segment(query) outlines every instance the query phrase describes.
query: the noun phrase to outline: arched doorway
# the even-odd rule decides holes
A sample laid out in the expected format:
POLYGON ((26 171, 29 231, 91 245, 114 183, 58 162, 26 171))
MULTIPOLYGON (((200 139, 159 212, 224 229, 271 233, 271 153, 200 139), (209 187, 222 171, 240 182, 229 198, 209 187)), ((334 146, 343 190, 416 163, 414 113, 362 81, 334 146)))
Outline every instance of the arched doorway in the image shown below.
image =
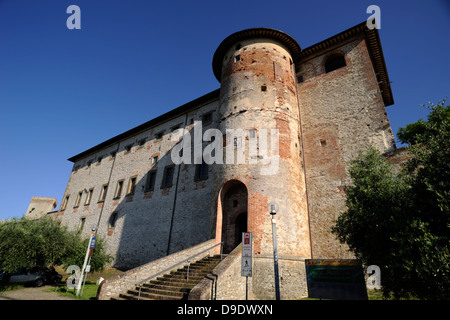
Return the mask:
POLYGON ((236 247, 240 244, 242 240, 242 236, 241 236, 243 232, 247 232, 247 212, 242 212, 242 213, 238 215, 235 221, 235 240, 234 247, 236 247))
POLYGON ((242 182, 235 180, 231 180, 224 185, 222 189, 220 198, 221 202, 222 224, 221 241, 224 243, 223 248, 223 253, 230 253, 235 247, 241 243, 242 237, 242 232, 247 232, 247 212, 248 194, 246 186, 242 182))

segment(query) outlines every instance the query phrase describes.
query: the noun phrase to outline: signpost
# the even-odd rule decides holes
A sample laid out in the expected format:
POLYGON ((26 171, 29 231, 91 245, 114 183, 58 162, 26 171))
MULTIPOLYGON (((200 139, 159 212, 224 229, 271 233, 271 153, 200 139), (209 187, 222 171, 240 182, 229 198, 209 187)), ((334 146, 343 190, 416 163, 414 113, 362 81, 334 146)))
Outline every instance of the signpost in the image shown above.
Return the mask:
MULTIPOLYGON (((84 289, 85 276, 86 268, 88 264, 88 258, 90 262, 90 260, 93 252, 93 250, 95 246, 96 238, 94 235, 94 231, 91 235, 84 262, 82 269, 81 274, 82 279, 79 280, 81 280, 84 279, 83 282, 83 289, 84 289)), ((80 295, 81 285, 81 281, 79 281, 76 286, 77 290, 76 294, 77 296, 80 295)), ((89 265, 89 269, 90 271, 90 267, 89 265)))
POLYGON ((242 248, 241 271, 241 276, 245 276, 246 278, 246 300, 248 300, 248 277, 252 277, 252 233, 250 232, 243 232, 242 237, 242 248))
POLYGON ((360 262, 353 259, 305 259, 308 290, 308 296, 311 298, 349 300, 367 300, 367 293, 363 270, 360 262))

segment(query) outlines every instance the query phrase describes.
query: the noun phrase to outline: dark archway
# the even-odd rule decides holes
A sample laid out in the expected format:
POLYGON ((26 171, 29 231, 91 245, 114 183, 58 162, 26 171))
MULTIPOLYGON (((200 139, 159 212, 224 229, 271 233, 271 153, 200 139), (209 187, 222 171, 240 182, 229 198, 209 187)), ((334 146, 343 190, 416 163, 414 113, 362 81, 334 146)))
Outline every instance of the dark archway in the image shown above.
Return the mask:
POLYGON ((221 240, 224 244, 223 249, 223 253, 229 253, 241 242, 242 232, 247 232, 247 214, 248 194, 246 186, 241 181, 233 180, 226 183, 222 189, 221 196, 222 222, 222 228, 221 240))
POLYGON ((247 212, 242 212, 244 213, 239 214, 236 219, 235 222, 235 242, 234 247, 237 247, 240 243, 242 240, 242 236, 241 236, 243 232, 247 232, 247 212))

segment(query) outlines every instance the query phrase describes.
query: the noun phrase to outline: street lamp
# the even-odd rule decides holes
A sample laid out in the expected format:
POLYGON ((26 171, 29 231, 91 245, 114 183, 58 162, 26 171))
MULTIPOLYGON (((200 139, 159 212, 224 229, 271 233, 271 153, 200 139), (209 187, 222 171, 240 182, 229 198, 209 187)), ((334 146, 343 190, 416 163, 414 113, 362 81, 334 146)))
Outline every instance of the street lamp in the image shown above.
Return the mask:
POLYGON ((274 264, 275 286, 276 300, 280 300, 280 291, 279 280, 278 259, 277 246, 276 225, 276 221, 275 216, 278 210, 278 206, 277 204, 272 202, 267 205, 268 209, 272 217, 271 222, 272 220, 272 226, 273 246, 274 264))

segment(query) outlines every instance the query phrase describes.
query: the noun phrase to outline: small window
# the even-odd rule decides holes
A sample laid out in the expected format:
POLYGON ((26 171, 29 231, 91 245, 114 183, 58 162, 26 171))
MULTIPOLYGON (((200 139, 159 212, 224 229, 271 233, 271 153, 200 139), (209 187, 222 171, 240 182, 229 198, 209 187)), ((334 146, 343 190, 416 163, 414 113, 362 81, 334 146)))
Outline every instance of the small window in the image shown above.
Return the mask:
POLYGON ((302 83, 304 80, 303 75, 301 75, 297 77, 297 79, 298 83, 302 83))
POLYGON ((69 200, 70 195, 67 195, 63 200, 63 201, 61 205, 60 210, 65 210, 67 206, 67 204, 69 200))
POLYGON ((156 171, 149 171, 147 177, 145 189, 145 192, 153 191, 154 189, 156 178, 156 171))
POLYGON ((261 85, 261 91, 264 92, 267 90, 267 86, 263 85, 262 87, 261 85))
POLYGON ((146 143, 146 139, 144 139, 146 138, 142 139, 138 141, 138 145, 139 147, 143 147, 145 144, 146 143))
POLYGON ((133 145, 134 144, 130 144, 126 146, 125 149, 125 153, 129 153, 130 152, 133 145))
POLYGON ((211 112, 204 114, 202 117, 202 124, 205 125, 210 124, 212 121, 212 112, 211 112))
POLYGON ((157 163, 158 159, 158 156, 154 156, 152 159, 152 164, 153 164, 157 163))
POLYGON ((127 195, 134 195, 136 186, 137 177, 131 177, 128 185, 127 195))
POLYGON ((115 228, 117 222, 118 216, 118 212, 113 212, 110 217, 109 222, 109 227, 110 229, 115 228))
POLYGON ((79 228, 78 229, 78 233, 81 233, 83 230, 85 225, 86 219, 87 218, 83 217, 80 220, 79 228))
POLYGON ((208 165, 203 161, 202 160, 202 164, 197 164, 196 166, 195 179, 194 179, 195 181, 204 180, 208 179, 208 165))
POLYGON ((240 55, 236 55, 235 58, 235 62, 237 62, 241 60, 241 59, 240 55))
POLYGON ((322 146, 326 146, 327 143, 326 140, 322 139, 320 139, 320 145, 322 146))
POLYGON ((256 129, 249 129, 249 138, 254 139, 252 138, 256 138, 256 129))
POLYGON ((85 203, 85 205, 89 205, 92 198, 93 192, 94 189, 92 188, 90 189, 89 189, 87 197, 85 203))
POLYGON ((75 203, 74 208, 79 207, 79 203, 80 204, 83 191, 80 191, 77 196, 76 202, 75 203))
POLYGON ((174 167, 172 164, 171 166, 167 166, 165 169, 161 186, 162 189, 165 188, 171 187, 174 173, 174 167))
POLYGON ((103 202, 105 201, 108 188, 108 186, 106 183, 104 186, 103 184, 100 195, 98 202, 103 202))
POLYGON ((242 144, 242 138, 240 137, 234 137, 233 142, 234 149, 235 148, 241 148, 242 144))
POLYGON ((325 73, 328 73, 335 70, 346 66, 346 63, 344 55, 340 54, 335 54, 328 57, 325 62, 325 73))
POLYGON ((121 180, 117 182, 116 190, 115 192, 114 199, 117 199, 121 197, 121 195, 123 188, 123 184, 124 180, 121 180))

